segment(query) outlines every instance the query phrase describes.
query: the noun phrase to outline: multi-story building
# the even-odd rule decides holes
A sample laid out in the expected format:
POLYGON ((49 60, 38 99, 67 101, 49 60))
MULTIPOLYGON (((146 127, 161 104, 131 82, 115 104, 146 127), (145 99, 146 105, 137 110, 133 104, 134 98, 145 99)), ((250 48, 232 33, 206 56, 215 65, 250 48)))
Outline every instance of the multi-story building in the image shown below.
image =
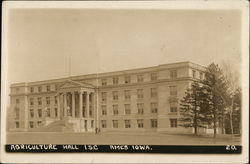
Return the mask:
POLYGON ((76 132, 93 132, 98 129, 102 131, 153 131, 182 132, 190 130, 177 126, 180 115, 179 110, 179 102, 183 97, 187 88, 193 80, 203 79, 204 75, 205 67, 189 62, 179 62, 181 63, 166 64, 153 67, 120 71, 104 73, 92 74, 52 80, 12 84, 11 86, 9 116, 8 114, 8 130, 13 131, 44 131, 48 130, 55 131, 72 130, 76 132))

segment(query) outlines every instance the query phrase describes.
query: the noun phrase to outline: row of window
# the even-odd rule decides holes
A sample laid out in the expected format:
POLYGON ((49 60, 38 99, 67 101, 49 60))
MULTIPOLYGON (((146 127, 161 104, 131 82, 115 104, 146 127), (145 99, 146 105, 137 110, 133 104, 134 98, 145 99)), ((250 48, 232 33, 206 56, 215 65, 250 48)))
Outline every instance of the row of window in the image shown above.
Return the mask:
MULTIPOLYGON (((194 78, 198 78, 197 75, 197 71, 196 70, 192 70, 192 77, 194 78)), ((199 72, 199 79, 202 80, 204 79, 204 73, 203 72, 199 72)))
MULTIPOLYGON (((137 114, 144 114, 144 103, 137 103, 137 114)), ((158 103, 151 103, 150 105, 151 113, 158 113, 158 103)), ((174 101, 175 102, 170 102, 170 112, 177 112, 177 107, 178 103, 174 101)), ((124 112, 126 115, 130 115, 131 113, 131 105, 129 104, 124 104, 124 112)), ((112 114, 114 115, 118 115, 119 113, 118 105, 116 104, 111 107, 113 107, 112 114)), ((101 108, 101 114, 103 115, 107 115, 107 107, 106 105, 102 105, 101 108)))
MULTIPOLYGON (((50 85, 46 85, 46 91, 45 89, 44 91, 42 86, 37 86, 37 90, 39 92, 45 92, 43 91, 50 92, 51 90, 51 86, 50 85)), ((29 89, 30 93, 34 93, 35 91, 35 89, 36 87, 30 87, 29 89)))
MULTIPOLYGON (((51 97, 46 97, 46 105, 50 105, 51 101, 51 97)), ((38 97, 37 100, 38 105, 42 105, 42 97, 38 97)), ((34 98, 30 98, 29 101, 29 102, 31 106, 34 105, 34 101, 35 103, 34 98)), ((57 100, 57 96, 54 96, 54 103, 57 104, 58 103, 57 100)))
MULTIPOLYGON (((150 90, 150 94, 151 98, 155 98, 159 95, 158 94, 157 88, 151 88, 150 90)), ((144 97, 144 89, 137 89, 137 98, 139 99, 143 99, 144 97)), ((176 96, 177 94, 177 87, 175 86, 170 86, 170 95, 172 96, 176 96)), ((130 100, 131 98, 131 90, 125 90, 124 93, 124 99, 126 100, 130 100)), ((119 96, 118 91, 112 91, 112 99, 114 100, 118 100, 119 98, 119 96)), ((101 100, 104 102, 108 101, 107 100, 107 92, 102 92, 101 95, 101 100)))
MULTIPOLYGON (((142 119, 137 119, 136 122, 137 123, 136 127, 139 128, 144 128, 144 120, 142 119)), ((150 122, 151 128, 157 128, 158 124, 158 123, 157 119, 151 119, 150 122)), ((177 119, 170 119, 170 127, 172 128, 176 128, 177 126, 177 119)), ((124 128, 131 128, 131 120, 124 120, 124 128)), ((120 128, 118 124, 118 120, 112 120, 112 128, 120 128)), ((107 128, 107 120, 101 120, 101 128, 107 128)))

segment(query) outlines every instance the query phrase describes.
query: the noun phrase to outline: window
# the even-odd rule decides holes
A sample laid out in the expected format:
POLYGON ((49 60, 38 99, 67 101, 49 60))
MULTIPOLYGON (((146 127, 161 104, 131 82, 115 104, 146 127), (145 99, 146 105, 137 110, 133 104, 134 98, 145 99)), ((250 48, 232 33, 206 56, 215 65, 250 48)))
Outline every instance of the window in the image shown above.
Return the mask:
POLYGON ((137 82, 143 82, 144 80, 144 78, 142 74, 141 75, 137 75, 137 82))
POLYGON ((16 99, 16 104, 19 104, 20 102, 20 100, 18 99, 16 99))
POLYGON ((107 115, 107 110, 106 105, 102 105, 101 107, 102 111, 102 115, 107 115))
POLYGON ((157 119, 151 119, 151 127, 153 128, 157 128, 157 119))
POLYGON ((101 96, 102 94, 102 101, 105 102, 107 101, 107 93, 106 92, 102 92, 101 96))
POLYGON ((30 98, 30 104, 31 106, 34 105, 34 99, 32 98, 30 98))
POLYGON ((151 88, 151 97, 153 98, 157 97, 157 88, 151 88))
POLYGON ((129 84, 131 81, 131 80, 130 76, 126 75, 128 76, 125 76, 125 84, 129 84))
POLYGON ((130 95, 130 90, 125 90, 124 92, 125 96, 125 100, 129 100, 131 96, 130 95))
POLYGON ((114 91, 112 92, 113 96, 113 100, 118 100, 118 91, 114 91))
POLYGON ((56 105, 58 103, 57 98, 57 96, 54 96, 54 101, 56 105))
POLYGON ((125 104, 125 114, 127 115, 131 114, 131 111, 130 104, 125 104))
POLYGON ((46 97, 46 104, 49 105, 50 103, 50 97, 46 97))
POLYGON ((118 120, 112 120, 113 126, 113 128, 118 128, 118 120))
POLYGON ((46 117, 50 117, 50 108, 47 108, 46 113, 46 117))
POLYGON ((42 98, 40 96, 38 99, 38 105, 42 105, 42 98))
POLYGON ((175 86, 170 86, 170 95, 172 96, 176 96, 177 94, 177 87, 175 86))
POLYGON ((177 70, 170 70, 170 79, 174 79, 177 78, 177 70))
POLYGON ((144 109, 143 108, 144 104, 142 103, 138 103, 137 106, 138 110, 138 114, 143 114, 144 113, 144 109))
POLYGON ((105 120, 101 120, 101 126, 102 128, 106 128, 107 126, 107 121, 105 120))
POLYGON ((143 119, 138 119, 137 122, 137 127, 139 128, 143 128, 143 119))
POLYGON ((19 119, 20 115, 20 109, 19 108, 15 108, 15 118, 18 119, 19 119))
POLYGON ((42 116, 42 109, 38 109, 38 117, 41 118, 42 116))
POLYGON ((19 122, 17 122, 19 121, 15 122, 15 128, 19 128, 20 126, 19 122))
POLYGON ((196 71, 194 70, 192 70, 192 77, 195 78, 196 78, 196 71))
POLYGON ((151 72, 151 79, 152 81, 157 80, 157 72, 153 72, 152 74, 151 72))
POLYGON ((34 88, 32 87, 30 87, 30 92, 33 93, 34 92, 34 88))
POLYGON ((137 97, 138 99, 142 99, 144 97, 143 93, 143 89, 137 89, 137 97))
POLYGON ((93 114, 92 110, 92 106, 90 106, 89 112, 89 116, 92 116, 93 114))
POLYGON ((106 86, 107 84, 107 79, 102 79, 101 82, 102 86, 106 86))
POLYGON ((200 80, 203 80, 203 74, 204 73, 200 72, 200 80))
POLYGON ((170 112, 177 112, 177 102, 170 102, 170 112))
POLYGON ((130 120, 125 120, 125 128, 130 128, 131 127, 130 120))
POLYGON ((170 127, 172 128, 176 128, 177 126, 177 119, 170 119, 170 127))
POLYGON ((94 126, 94 120, 91 120, 91 128, 95 127, 94 126))
POLYGON ((119 78, 118 77, 114 77, 113 80, 113 85, 117 85, 119 82, 119 78))
POLYGON ((50 85, 48 85, 47 84, 46 89, 48 92, 52 90, 51 89, 50 85))
POLYGON ((55 117, 58 117, 58 109, 57 108, 53 109, 55 110, 55 117))
POLYGON ((151 103, 151 113, 157 113, 158 111, 158 104, 156 103, 151 103))
POLYGON ((32 121, 29 122, 30 128, 34 128, 34 122, 32 121))
POLYGON ((34 116, 34 109, 30 109, 30 117, 33 118, 34 116))
POLYGON ((38 128, 39 127, 43 126, 42 125, 42 121, 37 121, 38 128))
POLYGON ((38 88, 38 92, 42 92, 42 86, 39 86, 38 88))
POLYGON ((118 105, 113 105, 113 115, 118 115, 118 105))

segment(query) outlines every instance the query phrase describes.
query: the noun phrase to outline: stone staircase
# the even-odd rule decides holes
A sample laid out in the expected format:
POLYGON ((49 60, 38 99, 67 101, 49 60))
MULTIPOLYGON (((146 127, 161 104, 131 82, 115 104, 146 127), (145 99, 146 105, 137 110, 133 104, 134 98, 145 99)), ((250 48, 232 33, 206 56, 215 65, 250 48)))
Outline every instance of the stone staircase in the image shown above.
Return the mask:
POLYGON ((30 129, 29 131, 34 132, 74 132, 73 125, 72 123, 68 123, 68 121, 64 120, 57 120, 59 121, 55 121, 46 126, 43 126, 39 128, 30 129))

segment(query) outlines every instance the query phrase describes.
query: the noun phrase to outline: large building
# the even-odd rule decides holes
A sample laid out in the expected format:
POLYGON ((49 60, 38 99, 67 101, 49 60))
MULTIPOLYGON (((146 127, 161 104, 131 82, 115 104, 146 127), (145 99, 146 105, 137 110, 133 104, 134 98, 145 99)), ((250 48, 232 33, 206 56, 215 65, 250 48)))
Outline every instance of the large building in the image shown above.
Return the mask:
POLYGON ((178 132, 187 132, 191 130, 177 126, 180 115, 179 110, 179 104, 184 95, 186 90, 192 81, 204 78, 205 67, 189 62, 179 62, 181 63, 166 64, 153 67, 112 72, 85 75, 59 79, 42 81, 12 84, 10 88, 10 106, 8 113, 8 131, 70 131, 79 132, 112 131, 155 131, 178 132))

